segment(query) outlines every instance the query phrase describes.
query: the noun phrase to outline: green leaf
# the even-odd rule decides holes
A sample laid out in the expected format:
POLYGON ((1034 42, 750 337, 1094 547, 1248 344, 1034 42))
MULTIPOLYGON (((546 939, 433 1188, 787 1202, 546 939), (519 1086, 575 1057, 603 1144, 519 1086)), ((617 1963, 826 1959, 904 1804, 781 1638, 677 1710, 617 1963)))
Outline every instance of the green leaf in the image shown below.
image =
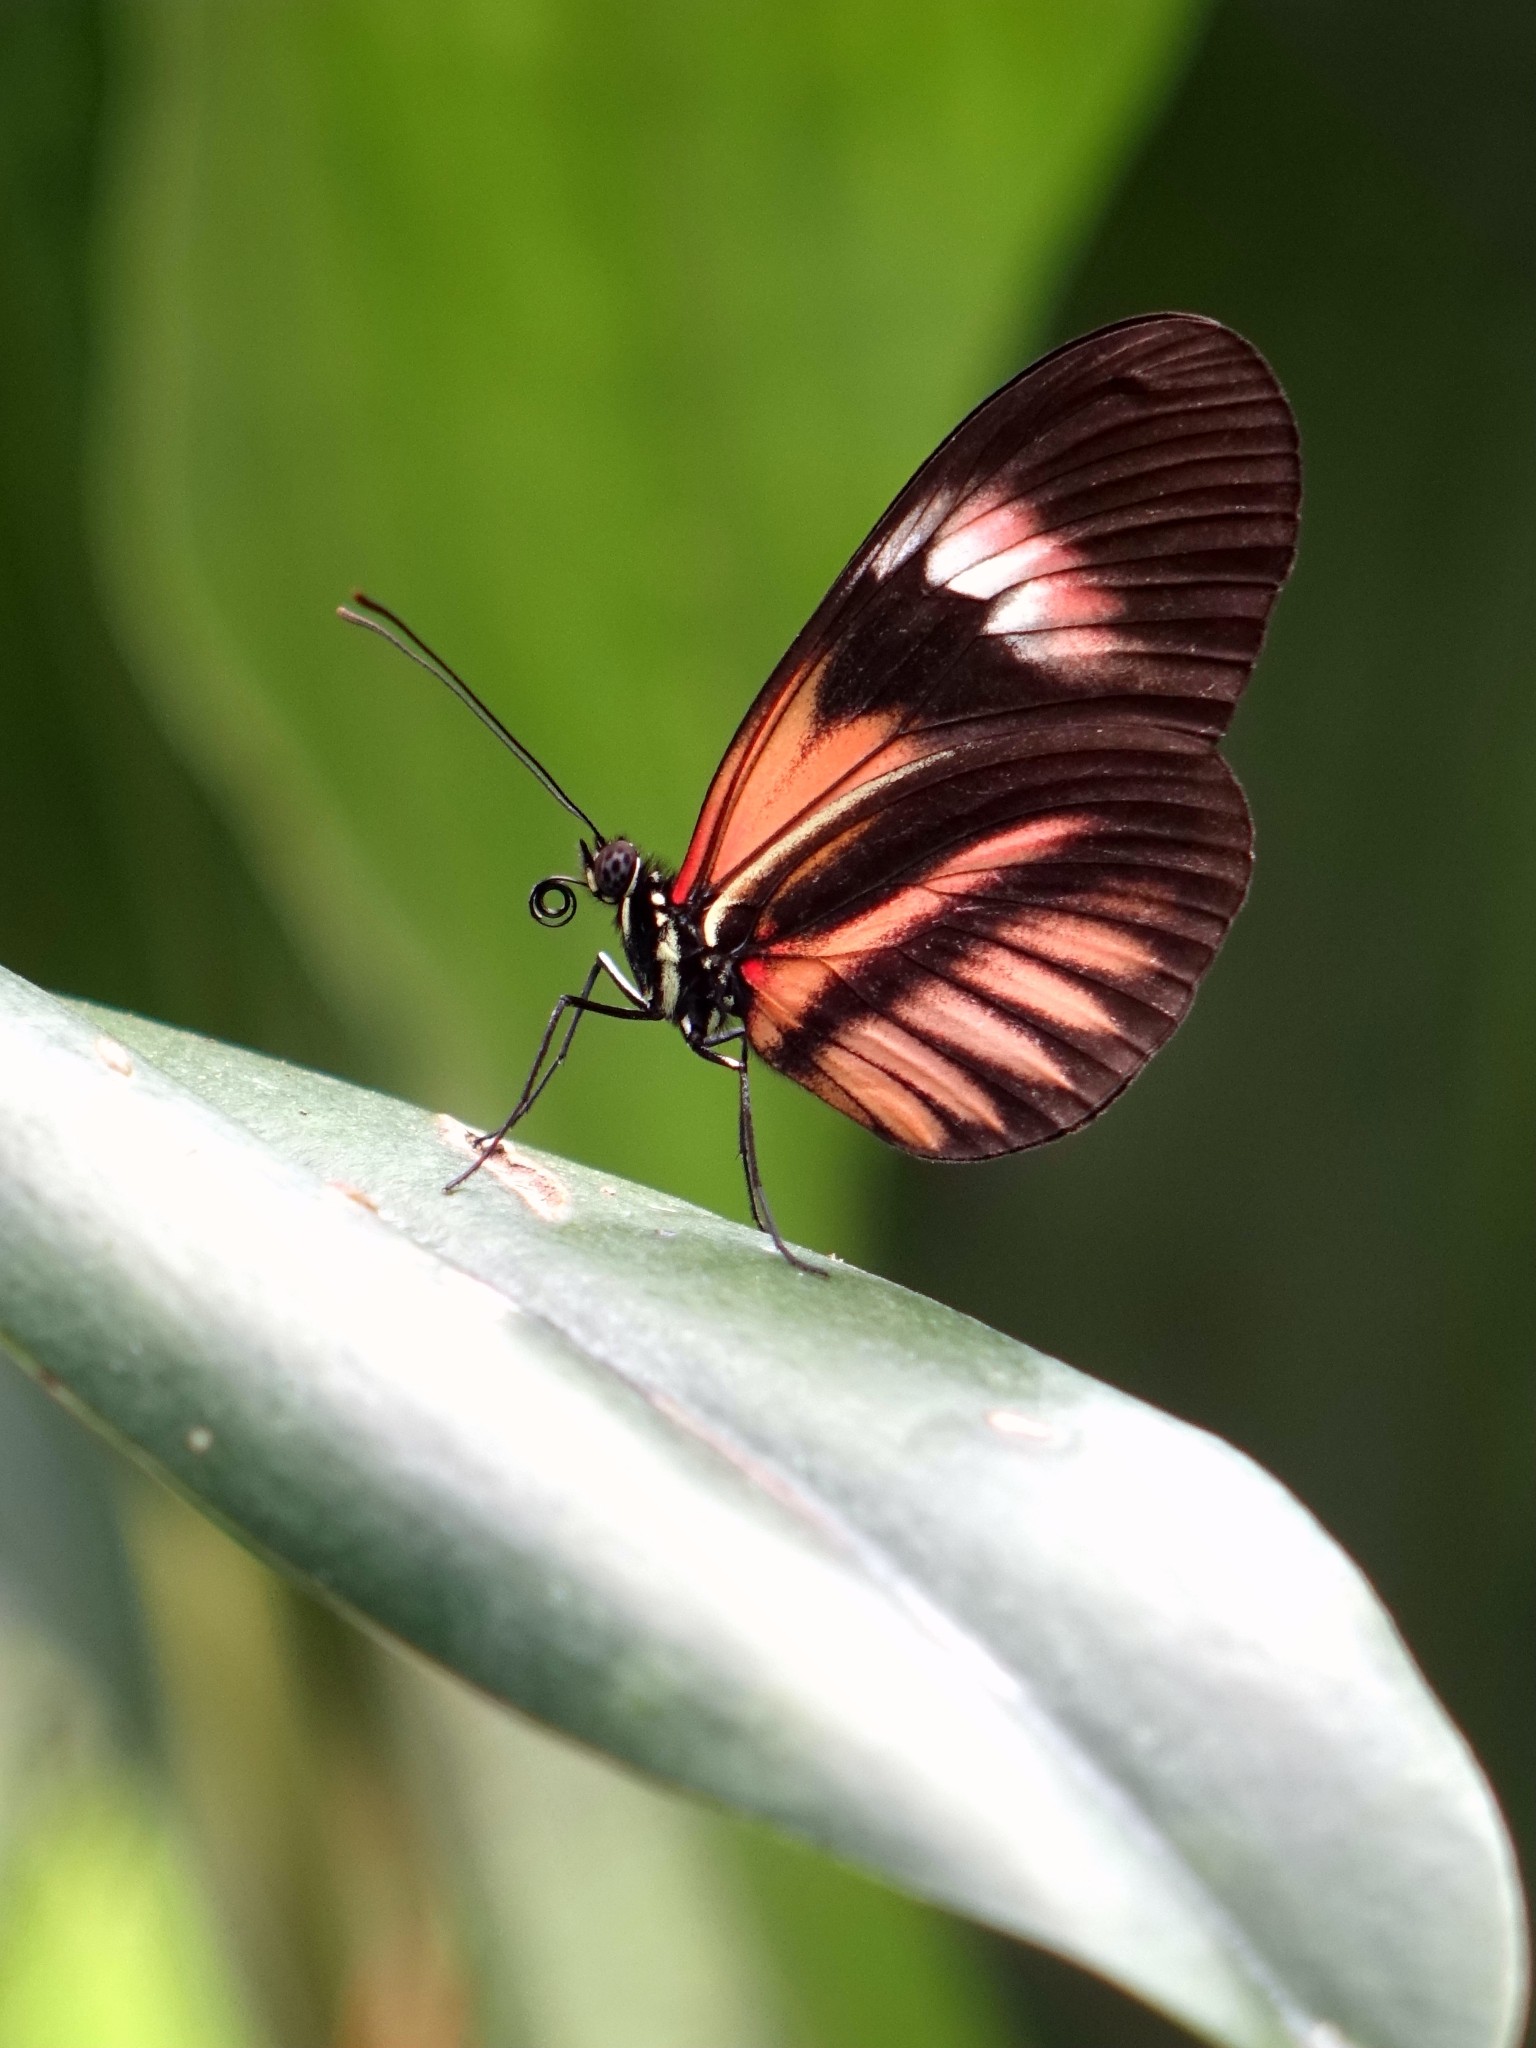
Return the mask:
POLYGON ((465 1151, 461 1126, 320 1076, 124 1018, 104 1029, 9 976, 0 985, 0 1329, 20 1357, 249 1541, 484 1688, 648 1770, 760 1815, 916 1890, 1073 1956, 1233 2048, 1352 2039, 1373 2048, 1497 2048, 1511 2037, 1521 1994, 1520 1914, 1507 1844, 1481 1778, 1360 1577, 1291 1497, 1229 1447, 937 1306, 845 1268, 800 1275, 751 1234, 675 1200, 527 1152, 447 1200, 438 1190, 465 1151))

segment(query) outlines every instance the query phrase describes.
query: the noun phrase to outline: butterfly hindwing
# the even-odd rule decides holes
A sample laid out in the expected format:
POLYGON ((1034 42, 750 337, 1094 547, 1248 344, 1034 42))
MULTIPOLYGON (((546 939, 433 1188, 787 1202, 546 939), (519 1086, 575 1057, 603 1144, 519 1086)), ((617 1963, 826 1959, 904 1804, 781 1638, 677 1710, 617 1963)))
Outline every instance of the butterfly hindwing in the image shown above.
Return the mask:
POLYGON ((1121 785, 1120 796, 1063 806, 982 836, 913 869, 861 912, 747 953, 741 969, 752 996, 747 1025, 754 1048, 770 1063, 903 1148, 949 1159, 991 1156, 1058 1137, 1098 1112, 1122 1089, 1180 1021, 1242 898, 1249 870, 1250 831, 1241 791, 1220 757, 1208 750, 1121 785))
POLYGON ((1056 352, 988 400, 948 439, 897 498, 765 686, 713 783, 675 890, 709 943, 739 958, 751 1041, 762 1057, 907 1150, 952 1159, 1018 1149, 1073 1128, 1114 1096, 1175 1026, 1244 895, 1251 842, 1242 793, 1214 749, 1250 670, 1294 548, 1300 476, 1293 421, 1274 377, 1248 344, 1214 322, 1176 314, 1126 322, 1056 352))

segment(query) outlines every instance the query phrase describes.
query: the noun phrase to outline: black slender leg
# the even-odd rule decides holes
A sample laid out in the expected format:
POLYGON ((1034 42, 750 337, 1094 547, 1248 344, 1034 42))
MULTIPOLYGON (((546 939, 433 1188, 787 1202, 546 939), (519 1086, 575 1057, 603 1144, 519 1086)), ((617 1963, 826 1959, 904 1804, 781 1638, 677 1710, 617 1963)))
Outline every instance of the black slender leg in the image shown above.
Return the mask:
POLYGON ((593 1002, 590 993, 602 970, 601 961, 595 962, 579 992, 563 994, 551 1012, 525 1084, 511 1113, 497 1129, 473 1140, 478 1156, 468 1167, 448 1182, 443 1192, 450 1194, 465 1183, 492 1157, 506 1136, 530 1110, 568 1054, 582 1016, 595 1013, 625 1021, 659 1021, 657 1012, 593 1002), (563 1017, 570 1017, 553 1058, 547 1058, 563 1017))
MULTIPOLYGON (((745 1055, 745 1027, 738 1024, 697 1041, 692 1049, 706 1057, 718 1054, 725 1045, 743 1042, 743 1059, 745 1055)), ((720 1057, 712 1061, 717 1064, 728 1066, 733 1070, 739 1069, 742 1060, 729 1057, 720 1057)))
POLYGON ((744 1047, 739 1066, 739 1148, 745 1173, 751 1209, 757 1227, 770 1236, 777 1250, 791 1267, 802 1272, 825 1276, 825 1269, 809 1264, 791 1251, 778 1229, 764 1190, 757 1159, 751 1102, 747 1055, 744 1047))

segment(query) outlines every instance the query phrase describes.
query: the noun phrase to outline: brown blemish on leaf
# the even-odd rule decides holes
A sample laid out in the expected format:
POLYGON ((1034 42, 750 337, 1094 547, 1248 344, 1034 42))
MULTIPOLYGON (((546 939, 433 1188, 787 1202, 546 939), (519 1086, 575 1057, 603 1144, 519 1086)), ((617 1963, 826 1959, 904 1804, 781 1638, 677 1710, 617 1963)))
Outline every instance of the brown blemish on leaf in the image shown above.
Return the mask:
POLYGON ((484 1170, 494 1179, 517 1195, 534 1214, 546 1222, 562 1222, 570 1211, 570 1197, 562 1183, 546 1169, 499 1148, 484 1170))
MULTIPOLYGON (((547 1168, 508 1149, 503 1142, 486 1162, 479 1177, 488 1178, 517 1196, 540 1220, 553 1223, 564 1222, 571 1210, 571 1196, 562 1182, 547 1168)), ((471 1159, 479 1155, 474 1135, 466 1126, 447 1114, 439 1114, 435 1120, 439 1132, 456 1152, 471 1159)))
POLYGON ((94 1051, 99 1061, 112 1072, 125 1077, 131 1077, 135 1070, 133 1059, 127 1048, 113 1038, 103 1034, 97 1037, 94 1044, 94 1051))
POLYGON ((379 1213, 379 1203, 365 1191, 353 1184, 341 1179, 331 1179, 326 1182, 327 1187, 352 1202, 375 1214, 379 1213))
POLYGON ((1061 1439, 1061 1433, 1056 1426, 1013 1409, 999 1408, 989 1411, 985 1419, 989 1427, 999 1434, 1015 1440, 1046 1444, 1057 1444, 1061 1439))

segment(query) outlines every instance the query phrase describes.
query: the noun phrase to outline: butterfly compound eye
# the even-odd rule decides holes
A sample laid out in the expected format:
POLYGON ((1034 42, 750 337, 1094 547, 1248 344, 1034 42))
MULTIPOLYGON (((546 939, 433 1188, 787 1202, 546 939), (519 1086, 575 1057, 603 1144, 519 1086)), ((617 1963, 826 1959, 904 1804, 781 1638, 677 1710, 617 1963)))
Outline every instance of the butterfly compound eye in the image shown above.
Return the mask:
POLYGON ((622 900, 630 887, 639 863, 638 851, 632 843, 622 838, 607 843, 598 850, 592 866, 592 886, 599 900, 609 904, 616 904, 622 900))

